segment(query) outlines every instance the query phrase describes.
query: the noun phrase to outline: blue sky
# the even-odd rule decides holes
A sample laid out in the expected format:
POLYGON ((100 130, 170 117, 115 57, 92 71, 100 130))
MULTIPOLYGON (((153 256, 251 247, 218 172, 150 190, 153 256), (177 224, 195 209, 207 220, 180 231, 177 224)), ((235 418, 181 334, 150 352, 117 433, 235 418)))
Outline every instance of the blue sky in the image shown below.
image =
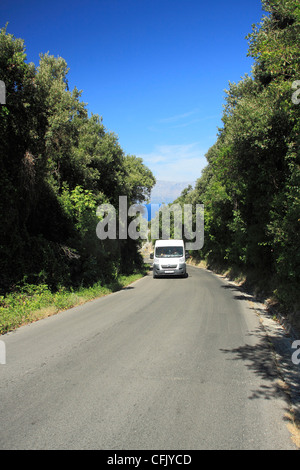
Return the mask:
POLYGON ((216 0, 212 1, 194 0, 101 0, 69 1, 1 0, 0 5, 1 28, 8 22, 7 32, 24 39, 28 61, 38 65, 39 54, 48 52, 52 55, 64 57, 70 69, 68 77, 71 90, 75 86, 82 91, 82 101, 86 102, 88 111, 102 116, 105 127, 118 135, 120 144, 125 153, 142 157, 144 162, 152 171, 158 180, 185 182, 196 181, 206 163, 205 153, 215 142, 218 129, 222 124, 221 119, 224 101, 224 89, 228 88, 229 81, 238 82, 242 76, 251 72, 252 59, 247 58, 248 45, 245 36, 252 31, 252 23, 259 23, 263 15, 260 0, 216 0))

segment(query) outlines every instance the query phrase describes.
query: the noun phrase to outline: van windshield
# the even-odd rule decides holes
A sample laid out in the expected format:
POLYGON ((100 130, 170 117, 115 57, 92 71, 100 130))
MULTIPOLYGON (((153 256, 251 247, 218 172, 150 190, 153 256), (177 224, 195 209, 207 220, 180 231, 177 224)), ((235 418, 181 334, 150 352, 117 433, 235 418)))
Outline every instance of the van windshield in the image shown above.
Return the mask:
POLYGON ((173 246, 169 247, 157 247, 155 252, 155 256, 159 258, 163 258, 182 257, 183 255, 183 247, 181 246, 173 246))

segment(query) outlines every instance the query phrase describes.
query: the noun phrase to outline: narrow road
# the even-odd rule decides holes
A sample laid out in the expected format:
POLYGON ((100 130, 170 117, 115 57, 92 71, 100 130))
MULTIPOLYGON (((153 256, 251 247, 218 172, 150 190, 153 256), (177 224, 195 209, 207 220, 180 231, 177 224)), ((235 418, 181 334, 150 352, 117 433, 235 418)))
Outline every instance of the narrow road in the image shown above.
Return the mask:
POLYGON ((24 327, 1 337, 6 346, 7 365, 0 365, 0 449, 154 449, 158 450, 205 449, 295 449, 286 422, 287 403, 278 385, 278 377, 267 340, 258 318, 250 303, 221 279, 204 270, 188 267, 189 276, 185 279, 153 279, 151 274, 121 291, 24 327))

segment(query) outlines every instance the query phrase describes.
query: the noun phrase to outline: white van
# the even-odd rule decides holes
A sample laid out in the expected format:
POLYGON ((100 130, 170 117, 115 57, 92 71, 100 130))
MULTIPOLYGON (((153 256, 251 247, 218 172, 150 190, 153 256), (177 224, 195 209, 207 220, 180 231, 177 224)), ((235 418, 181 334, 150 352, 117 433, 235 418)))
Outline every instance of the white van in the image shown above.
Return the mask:
POLYGON ((181 276, 186 277, 186 259, 189 255, 186 256, 185 252, 185 248, 183 240, 157 240, 155 243, 154 254, 151 254, 151 259, 153 259, 153 278, 160 276, 181 276))

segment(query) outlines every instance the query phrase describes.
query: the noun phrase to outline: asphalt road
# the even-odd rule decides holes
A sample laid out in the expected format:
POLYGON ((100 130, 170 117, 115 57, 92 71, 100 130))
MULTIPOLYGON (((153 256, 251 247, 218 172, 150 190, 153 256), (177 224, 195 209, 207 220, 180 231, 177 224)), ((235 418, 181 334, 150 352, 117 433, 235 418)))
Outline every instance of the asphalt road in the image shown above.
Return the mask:
POLYGON ((0 365, 0 449, 169 449, 295 449, 287 425, 286 414, 288 405, 278 385, 278 378, 271 351, 258 317, 249 303, 225 282, 211 273, 189 266, 187 279, 152 279, 151 273, 126 289, 24 327, 1 337, 6 346, 7 365, 0 365))

